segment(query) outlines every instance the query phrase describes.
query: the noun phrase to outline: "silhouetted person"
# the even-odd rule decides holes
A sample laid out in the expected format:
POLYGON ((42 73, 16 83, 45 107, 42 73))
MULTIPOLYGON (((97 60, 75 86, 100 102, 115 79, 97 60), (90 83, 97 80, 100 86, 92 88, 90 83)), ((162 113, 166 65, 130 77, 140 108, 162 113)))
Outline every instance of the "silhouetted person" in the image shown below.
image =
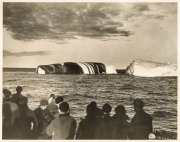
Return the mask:
POLYGON ((54 101, 55 101, 55 105, 52 110, 54 110, 50 112, 53 114, 54 118, 60 117, 59 116, 60 112, 59 108, 60 104, 65 100, 60 96, 57 96, 54 101))
POLYGON ((59 108, 61 112, 61 113, 58 118, 55 118, 48 127, 47 126, 46 133, 50 136, 52 136, 52 139, 73 139, 75 134, 76 127, 76 123, 75 119, 71 116, 70 115, 70 111, 69 104, 66 102, 64 102, 60 104, 59 108))
POLYGON ((12 112, 11 116, 12 114, 11 119, 11 123, 13 126, 15 118, 19 117, 19 108, 17 104, 13 102, 12 101, 11 96, 11 92, 9 90, 5 89, 4 88, 3 93, 4 93, 3 104, 8 104, 10 106, 11 114, 12 112))
POLYGON ((33 139, 35 138, 34 135, 36 131, 33 129, 36 128, 32 126, 36 125, 36 123, 33 117, 28 116, 27 113, 28 108, 26 104, 23 104, 19 110, 20 111, 20 115, 19 117, 15 119, 14 126, 15 132, 14 130, 15 134, 15 139, 33 139))
POLYGON ((111 126, 112 116, 111 118, 110 113, 112 109, 111 105, 110 105, 106 103, 106 104, 103 105, 102 109, 103 113, 102 120, 103 124, 102 133, 102 139, 111 139, 112 131, 112 126, 111 128, 112 124, 111 126))
POLYGON ((2 125, 3 123, 2 134, 2 139, 13 139, 14 137, 14 131, 13 126, 11 120, 12 114, 11 109, 9 104, 3 104, 3 120, 2 125))
POLYGON ((145 105, 143 101, 139 99, 135 99, 137 100, 134 100, 134 109, 136 113, 132 119, 130 125, 131 125, 130 129, 131 131, 130 135, 130 139, 149 139, 148 137, 149 135, 152 131, 152 117, 143 110, 144 105, 145 105))
POLYGON ((95 135, 97 127, 97 115, 96 117, 97 113, 97 106, 96 102, 92 102, 87 106, 86 111, 87 115, 86 115, 85 119, 83 119, 80 121, 76 136, 76 139, 95 139, 95 135))
POLYGON ((47 108, 55 118, 57 113, 58 116, 59 115, 58 112, 58 107, 55 102, 55 98, 56 99, 54 94, 51 94, 49 99, 48 102, 47 108))
POLYGON ((115 110, 115 114, 112 118, 112 139, 128 139, 129 125, 129 121, 128 123, 129 118, 126 114, 126 110, 125 110, 124 106, 120 105, 116 107, 115 110))
POLYGON ((21 94, 22 90, 22 87, 21 86, 17 86, 16 91, 18 91, 14 94, 12 96, 11 100, 17 104, 19 107, 21 104, 25 104, 24 100, 26 99, 23 99, 28 97, 26 97, 21 94))
POLYGON ((103 111, 99 108, 97 108, 96 111, 96 121, 95 119, 96 125, 94 139, 103 139, 103 128, 104 130, 103 126, 104 124, 102 119, 103 115, 103 111))
POLYGON ((49 124, 50 124, 53 119, 53 117, 48 109, 47 110, 48 101, 44 99, 43 98, 40 102, 40 106, 34 110, 38 123, 38 130, 37 128, 38 139, 48 139, 52 138, 50 137, 46 134, 46 129, 49 124))
POLYGON ((36 117, 35 112, 30 109, 29 110, 28 103, 28 99, 29 98, 25 97, 23 99, 22 97, 23 103, 24 104, 20 104, 19 107, 20 109, 26 105, 27 109, 26 107, 27 111, 26 109, 26 115, 34 119, 33 121, 36 122, 33 124, 33 128, 34 138, 37 138, 38 137, 37 132, 38 126, 38 122, 36 117))
POLYGON ((49 100, 48 98, 48 103, 54 102, 55 104, 55 99, 56 99, 54 94, 51 94, 49 100))

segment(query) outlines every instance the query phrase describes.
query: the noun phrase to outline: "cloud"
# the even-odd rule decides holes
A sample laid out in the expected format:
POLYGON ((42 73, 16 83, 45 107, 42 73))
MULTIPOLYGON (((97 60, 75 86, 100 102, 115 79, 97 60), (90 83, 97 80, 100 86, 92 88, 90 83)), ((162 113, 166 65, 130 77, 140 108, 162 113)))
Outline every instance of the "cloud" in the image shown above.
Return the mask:
MULTIPOLYGON (((85 36, 91 38, 104 38, 118 36, 127 36, 133 35, 133 31, 127 28, 127 21, 135 21, 137 17, 152 19, 163 20, 164 16, 161 14, 152 14, 153 9, 154 5, 161 8, 163 4, 159 5, 154 4, 153 6, 149 4, 140 3, 128 4, 125 5, 132 5, 127 8, 123 6, 126 4, 116 3, 3 3, 3 25, 7 30, 11 31, 11 35, 14 39, 27 41, 43 39, 61 40, 72 39, 76 38, 76 36, 85 36)), ((173 5, 168 9, 173 9, 174 7, 173 5)))
POLYGON ((133 10, 134 9, 138 11, 142 11, 140 12, 145 11, 149 11, 150 9, 148 5, 146 4, 136 4, 133 6, 133 10))
POLYGON ((147 15, 148 20, 150 18, 161 20, 163 20, 166 16, 159 15, 153 14, 155 15, 147 15))
POLYGON ((167 18, 172 17, 177 15, 177 3, 169 2, 170 3, 166 2, 167 3, 160 2, 162 3, 138 3, 130 4, 130 5, 122 15, 123 19, 132 23, 132 22, 139 23, 137 24, 141 25, 141 21, 152 20, 165 20, 167 18))
POLYGON ((4 57, 13 56, 19 57, 26 56, 37 56, 37 55, 41 56, 51 54, 45 51, 38 51, 24 52, 12 52, 5 50, 3 51, 3 55, 4 57))
POLYGON ((53 3, 3 3, 3 24, 6 29, 10 31, 13 38, 19 40, 25 40, 27 41, 35 39, 58 39, 62 40, 67 39, 71 39, 77 36, 85 36, 93 38, 112 36, 116 35, 121 36, 128 36, 132 33, 129 31, 118 29, 124 25, 119 21, 113 21, 113 16, 118 15, 120 11, 116 8, 113 8, 112 5, 108 6, 107 4, 98 4, 82 3, 78 4, 78 3, 74 4, 60 3, 55 4, 53 3))

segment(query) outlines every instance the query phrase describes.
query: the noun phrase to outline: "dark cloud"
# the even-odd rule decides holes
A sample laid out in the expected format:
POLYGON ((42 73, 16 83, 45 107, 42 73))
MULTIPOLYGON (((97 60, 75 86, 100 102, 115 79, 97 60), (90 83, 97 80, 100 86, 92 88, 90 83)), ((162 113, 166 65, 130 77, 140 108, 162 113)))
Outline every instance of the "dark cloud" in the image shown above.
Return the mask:
POLYGON ((168 17, 168 14, 177 14, 177 4, 173 3, 135 3, 137 4, 132 4, 132 11, 134 12, 128 12, 125 14, 124 15, 124 19, 131 22, 133 21, 137 21, 137 18, 140 18, 144 20, 150 20, 154 19, 159 20, 164 20, 164 18, 168 17))
POLYGON ((129 13, 125 14, 124 19, 128 21, 129 20, 136 20, 136 18, 142 16, 144 14, 137 12, 139 13, 135 12, 133 13, 129 13))
POLYGON ((148 5, 146 4, 135 4, 133 7, 133 9, 143 12, 144 11, 149 11, 150 9, 148 5))
POLYGON ((85 36, 91 38, 98 38, 103 39, 107 37, 122 36, 128 36, 132 35, 133 31, 128 27, 135 22, 141 25, 137 20, 152 20, 150 19, 163 20, 168 13, 177 13, 177 3, 131 3, 127 4, 115 3, 19 3, 10 3, 3 3, 3 25, 6 29, 10 31, 11 35, 14 39, 28 41, 42 39, 58 40, 63 42, 67 39, 74 39, 79 36, 85 36), (166 12, 164 13, 160 10, 164 10, 164 8, 166 12))
POLYGON ((41 55, 46 55, 51 54, 45 51, 38 51, 24 52, 12 52, 5 50, 3 51, 3 55, 4 57, 11 56, 21 57, 24 56, 36 56, 38 55, 43 56, 41 55))
POLYGON ((167 16, 159 15, 153 14, 155 15, 148 15, 147 18, 151 18, 161 20, 162 20, 167 16))
POLYGON ((123 27, 124 24, 119 21, 113 21, 114 16, 117 16, 120 12, 119 8, 113 7, 116 4, 94 3, 35 3, 3 3, 3 24, 5 28, 11 32, 14 39, 20 40, 24 40, 29 41, 27 40, 50 39, 58 39, 62 40, 67 39, 71 39, 78 35, 81 36, 85 36, 93 38, 111 36, 117 35, 120 36, 127 36, 132 35, 130 31, 121 30, 120 27, 123 27))
POLYGON ((5 50, 3 51, 3 55, 4 57, 8 56, 12 56, 14 54, 9 51, 5 50))

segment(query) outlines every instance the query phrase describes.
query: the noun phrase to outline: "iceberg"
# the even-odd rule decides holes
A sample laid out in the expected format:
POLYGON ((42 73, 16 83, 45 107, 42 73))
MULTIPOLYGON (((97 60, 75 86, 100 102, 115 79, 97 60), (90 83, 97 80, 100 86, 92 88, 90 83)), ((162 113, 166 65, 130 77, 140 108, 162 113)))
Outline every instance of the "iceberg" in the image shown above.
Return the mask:
POLYGON ((150 61, 140 60, 133 60, 131 64, 127 67, 125 72, 127 75, 131 75, 145 77, 152 77, 169 76, 177 76, 178 74, 177 70, 177 66, 176 64, 168 63, 159 63, 150 61))
POLYGON ((108 64, 104 66, 106 67, 106 73, 109 74, 117 74, 116 68, 113 66, 108 64))
POLYGON ((45 65, 39 65, 36 69, 36 73, 41 74, 117 74, 117 72, 114 66, 107 64, 96 62, 64 62, 64 63, 45 65))
POLYGON ((64 69, 61 64, 51 64, 49 65, 39 65, 36 69, 36 73, 41 74, 60 74, 64 73, 64 69))

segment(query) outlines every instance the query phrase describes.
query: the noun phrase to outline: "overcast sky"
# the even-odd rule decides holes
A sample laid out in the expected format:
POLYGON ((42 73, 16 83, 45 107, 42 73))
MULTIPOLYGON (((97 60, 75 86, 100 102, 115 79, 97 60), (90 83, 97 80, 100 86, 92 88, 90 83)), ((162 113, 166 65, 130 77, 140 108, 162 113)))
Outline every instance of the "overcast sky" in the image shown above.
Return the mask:
POLYGON ((60 63, 69 61, 80 62, 100 62, 113 65, 117 68, 122 69, 126 68, 134 59, 148 60, 158 62, 170 62, 177 63, 177 3, 3 3, 3 67, 36 67, 41 64, 45 64, 60 63))

